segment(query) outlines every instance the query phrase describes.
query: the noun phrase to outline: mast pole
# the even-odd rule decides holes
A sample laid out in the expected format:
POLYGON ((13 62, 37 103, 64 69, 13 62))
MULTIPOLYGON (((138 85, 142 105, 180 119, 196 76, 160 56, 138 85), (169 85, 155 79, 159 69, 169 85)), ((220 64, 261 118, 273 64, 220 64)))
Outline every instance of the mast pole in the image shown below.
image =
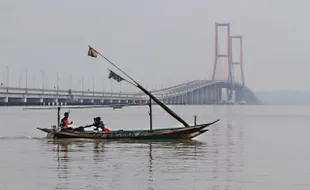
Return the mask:
POLYGON ((58 128, 59 130, 60 116, 60 106, 58 106, 57 111, 57 125, 56 125, 58 128))
POLYGON ((149 99, 149 104, 150 112, 149 110, 150 122, 150 130, 152 130, 152 100, 150 96, 149 99))

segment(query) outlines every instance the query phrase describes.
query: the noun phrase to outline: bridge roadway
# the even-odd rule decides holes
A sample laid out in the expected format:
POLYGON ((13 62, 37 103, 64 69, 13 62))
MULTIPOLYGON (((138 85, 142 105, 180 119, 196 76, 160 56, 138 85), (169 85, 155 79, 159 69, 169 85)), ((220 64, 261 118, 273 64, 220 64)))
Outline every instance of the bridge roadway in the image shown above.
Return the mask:
MULTIPOLYGON (((166 104, 225 104, 229 103, 240 104, 244 104, 261 105, 263 104, 248 87, 241 85, 243 84, 237 83, 231 84, 230 82, 218 80, 219 81, 205 80, 197 80, 193 81, 154 91, 152 91, 153 94, 166 104), (231 88, 233 86, 233 97, 232 101, 228 100, 227 93, 231 88)), ((138 94, 145 98, 148 98, 143 94, 138 94)))
POLYGON ((226 103, 242 104, 261 105, 263 104, 249 88, 239 83, 234 83, 233 86, 230 82, 226 81, 198 80, 192 82, 179 85, 168 88, 164 90, 160 90, 156 92, 152 92, 159 98, 162 97, 161 100, 166 104, 228 104, 226 103), (232 100, 228 100, 227 93, 231 88, 232 85, 233 89, 233 95, 232 100))
POLYGON ((0 103, 4 104, 15 105, 26 105, 24 104, 33 105, 39 105, 46 104, 44 105, 52 104, 50 105, 59 104, 66 104, 77 105, 82 104, 86 105, 93 104, 99 104, 122 103, 141 103, 144 99, 140 96, 136 94, 128 93, 129 94, 119 93, 103 92, 81 91, 71 90, 71 92, 68 90, 43 89, 23 88, 8 88, 2 87, 0 90, 0 103))
MULTIPOLYGON (((2 87, 0 90, 0 105, 43 105, 54 104, 81 105, 104 104, 118 103, 141 104, 147 103, 149 98, 144 93, 119 93, 103 92, 81 91, 72 90, 70 93, 68 90, 42 89, 10 88, 2 87)), ((197 80, 162 89, 151 91, 153 94, 166 104, 222 104, 226 101, 223 98, 223 89, 228 89, 231 84, 225 81, 197 80)), ((234 86, 235 98, 234 102, 239 102, 244 101, 248 104, 262 104, 250 89, 235 82, 234 86)))

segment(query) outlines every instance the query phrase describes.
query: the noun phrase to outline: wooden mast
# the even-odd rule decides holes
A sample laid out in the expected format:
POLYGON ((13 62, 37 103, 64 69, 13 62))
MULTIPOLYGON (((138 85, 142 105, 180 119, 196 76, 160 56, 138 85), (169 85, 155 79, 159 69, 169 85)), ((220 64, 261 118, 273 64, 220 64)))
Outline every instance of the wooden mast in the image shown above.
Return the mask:
POLYGON ((58 106, 57 109, 57 125, 56 125, 59 130, 60 118, 60 106, 58 106))

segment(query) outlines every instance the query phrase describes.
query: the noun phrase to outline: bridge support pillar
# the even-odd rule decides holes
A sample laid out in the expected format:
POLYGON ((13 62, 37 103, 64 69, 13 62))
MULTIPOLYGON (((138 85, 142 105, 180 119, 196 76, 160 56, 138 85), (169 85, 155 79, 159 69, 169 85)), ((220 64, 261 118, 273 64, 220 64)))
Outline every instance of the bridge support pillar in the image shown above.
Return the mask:
POLYGON ((202 88, 200 88, 200 97, 199 104, 204 104, 204 89, 202 88))
POLYGON ((94 99, 86 99, 85 98, 84 103, 94 104, 95 100, 94 102, 94 99))
POLYGON ((201 104, 202 102, 203 93, 202 95, 202 89, 198 89, 197 92, 198 93, 198 97, 197 104, 201 104))
POLYGON ((190 93, 190 104, 194 104, 194 92, 192 90, 190 93))
POLYGON ((200 99, 199 89, 195 89, 197 90, 194 90, 194 104, 199 104, 199 97, 200 99))
POLYGON ((205 104, 209 103, 207 101, 207 87, 204 87, 204 104, 205 104))
POLYGON ((219 88, 218 93, 219 101, 218 99, 218 104, 221 104, 222 100, 222 88, 219 88))
POLYGON ((187 106, 188 104, 188 92, 185 92, 183 100, 184 101, 187 106))
POLYGON ((0 97, 0 103, 3 104, 7 104, 8 102, 8 97, 0 97))
POLYGON ((195 104, 195 92, 193 90, 191 93, 191 104, 195 104))
POLYGON ((184 104, 184 95, 183 92, 180 96, 180 104, 184 104))
POLYGON ((186 104, 189 105, 191 104, 191 101, 190 92, 186 92, 185 98, 186 100, 186 104))
POLYGON ((212 96, 212 104, 216 105, 217 104, 217 100, 216 102, 217 99, 217 96, 215 95, 217 95, 215 86, 213 86, 212 91, 211 98, 212 96))
MULTIPOLYGON (((40 98, 28 97, 30 96, 22 98, 19 100, 18 100, 19 102, 26 103, 28 105, 43 105, 44 103, 44 98, 40 97, 42 98, 38 97, 40 98)), ((49 101, 54 101, 53 99, 49 101)), ((48 100, 47 98, 46 102, 48 100)))
POLYGON ((184 104, 184 94, 181 94, 180 97, 180 104, 184 104))
POLYGON ((200 89, 196 89, 195 92, 195 104, 199 104, 200 96, 200 89))
POLYGON ((24 98, 16 98, 10 97, 12 98, 8 98, 6 103, 9 105, 23 105, 27 102, 27 98, 23 97, 24 98))

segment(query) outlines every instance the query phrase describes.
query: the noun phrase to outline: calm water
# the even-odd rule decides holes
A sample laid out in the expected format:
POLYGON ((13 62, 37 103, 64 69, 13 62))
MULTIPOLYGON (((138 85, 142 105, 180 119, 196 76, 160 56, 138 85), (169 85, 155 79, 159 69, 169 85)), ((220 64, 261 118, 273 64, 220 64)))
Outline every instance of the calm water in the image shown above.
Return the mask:
MULTIPOLYGON (((210 128, 210 131, 192 141, 186 142, 112 142, 87 140, 61 141, 56 141, 45 139, 45 135, 35 127, 48 127, 56 122, 56 111, 33 111, 24 111, 19 108, 0 108, 0 118, 1 122, 0 131, 0 189, 10 190, 29 189, 35 190, 50 189, 111 189, 144 190, 148 189, 161 190, 168 190, 172 189, 185 190, 193 189, 198 190, 259 190, 263 189, 278 190, 310 190, 310 153, 309 149, 310 141, 310 107, 262 106, 255 107, 251 106, 238 107, 214 106, 172 106, 172 108, 189 122, 193 124, 193 115, 198 115, 198 123, 207 122, 220 118, 220 122, 210 128)), ((110 129, 139 129, 148 128, 148 107, 132 107, 118 110, 106 109, 78 110, 71 110, 71 118, 76 125, 90 124, 95 116, 101 116, 110 129)), ((181 125, 160 108, 154 108, 154 127, 176 127, 181 125)))

